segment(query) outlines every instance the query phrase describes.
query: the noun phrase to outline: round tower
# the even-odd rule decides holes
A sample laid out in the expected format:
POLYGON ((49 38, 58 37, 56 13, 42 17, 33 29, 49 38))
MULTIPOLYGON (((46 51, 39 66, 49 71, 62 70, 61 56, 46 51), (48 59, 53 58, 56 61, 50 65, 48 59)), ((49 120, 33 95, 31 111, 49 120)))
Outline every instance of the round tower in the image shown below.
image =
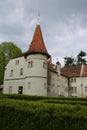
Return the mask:
POLYGON ((41 25, 37 25, 34 33, 33 39, 27 52, 26 61, 26 84, 25 93, 31 95, 39 95, 46 96, 47 94, 47 77, 48 79, 47 75, 48 77, 47 71, 48 73, 48 68, 47 59, 51 56, 48 53, 46 48, 44 42, 40 26, 41 25))

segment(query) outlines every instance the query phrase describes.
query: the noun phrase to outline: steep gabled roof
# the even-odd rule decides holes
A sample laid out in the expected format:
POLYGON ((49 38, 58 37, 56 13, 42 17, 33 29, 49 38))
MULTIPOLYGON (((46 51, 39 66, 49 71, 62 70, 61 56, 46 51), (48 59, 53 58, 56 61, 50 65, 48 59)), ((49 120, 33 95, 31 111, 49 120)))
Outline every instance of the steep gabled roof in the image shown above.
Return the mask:
POLYGON ((61 74, 68 77, 78 77, 83 76, 81 77, 87 76, 87 65, 79 65, 77 66, 69 67, 65 67, 61 69, 61 74))
POLYGON ((28 50, 29 55, 30 54, 35 53, 39 53, 47 55, 48 58, 51 56, 49 55, 45 46, 42 34, 40 25, 37 25, 34 33, 32 41, 28 50))

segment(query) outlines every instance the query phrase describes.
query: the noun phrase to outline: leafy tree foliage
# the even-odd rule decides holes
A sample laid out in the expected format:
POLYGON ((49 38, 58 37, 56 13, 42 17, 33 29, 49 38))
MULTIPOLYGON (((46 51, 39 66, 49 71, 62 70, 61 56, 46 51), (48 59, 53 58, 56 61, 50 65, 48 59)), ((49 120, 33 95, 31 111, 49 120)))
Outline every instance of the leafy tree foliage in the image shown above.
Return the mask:
POLYGON ((86 64, 87 61, 85 57, 86 57, 86 53, 85 52, 81 50, 76 57, 64 57, 64 63, 65 61, 64 67, 68 67, 78 65, 86 64), (76 59, 77 59, 77 60, 76 61, 76 59))
POLYGON ((86 62, 86 58, 84 58, 86 55, 86 53, 81 50, 79 54, 77 56, 77 65, 86 64, 87 60, 86 62))
POLYGON ((16 46, 13 42, 4 42, 0 44, 0 85, 3 81, 4 71, 6 65, 10 59, 16 56, 21 54, 22 52, 20 48, 16 46))
POLYGON ((65 67, 67 67, 75 65, 74 62, 74 58, 70 57, 64 57, 65 67))

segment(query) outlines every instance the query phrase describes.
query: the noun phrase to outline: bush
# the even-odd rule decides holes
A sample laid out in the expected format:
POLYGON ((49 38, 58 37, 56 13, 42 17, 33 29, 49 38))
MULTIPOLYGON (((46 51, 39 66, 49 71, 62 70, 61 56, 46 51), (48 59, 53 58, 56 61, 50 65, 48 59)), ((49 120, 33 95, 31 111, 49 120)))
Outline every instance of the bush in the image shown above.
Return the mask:
MULTIPOLYGON (((79 103, 75 105, 76 104, 72 105, 67 103, 68 104, 58 103, 60 104, 50 103, 45 103, 46 100, 41 100, 39 99, 40 97, 33 98, 38 99, 40 100, 34 101, 32 98, 32 96, 24 96, 14 95, 12 96, 17 98, 18 96, 24 98, 28 99, 29 98, 33 100, 31 101, 32 100, 26 101, 28 100, 23 100, 15 99, 17 100, 11 99, 11 96, 13 95, 2 95, 2 98, 0 98, 0 130, 38 130, 86 130, 87 128, 87 107, 84 105, 79 104, 79 103)), ((44 99, 44 97, 41 98, 44 99)), ((48 101, 48 98, 47 99, 48 101)))

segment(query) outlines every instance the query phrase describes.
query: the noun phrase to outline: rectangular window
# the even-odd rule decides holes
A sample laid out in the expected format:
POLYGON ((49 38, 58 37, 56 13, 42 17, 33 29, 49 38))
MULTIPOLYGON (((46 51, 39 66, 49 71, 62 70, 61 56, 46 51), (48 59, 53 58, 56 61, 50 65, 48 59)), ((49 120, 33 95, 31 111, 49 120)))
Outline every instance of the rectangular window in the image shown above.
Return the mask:
POLYGON ((20 71, 20 75, 23 75, 23 68, 21 68, 20 71))
POLYGON ((77 87, 72 87, 72 93, 77 93, 77 87))
POLYGON ((76 82, 76 78, 74 78, 74 82, 76 82))
POLYGON ((76 82, 76 78, 73 78, 70 80, 72 84, 73 81, 73 83, 76 82))
POLYGON ((31 62, 28 62, 28 68, 32 68, 33 66, 33 61, 29 61, 31 62))
POLYGON ((85 93, 87 93, 87 86, 85 86, 85 93))
POLYGON ((11 70, 10 75, 11 78, 13 75, 13 70, 11 70))
POLYGON ((16 60, 15 64, 18 65, 19 64, 19 60, 16 60))
POLYGON ((71 84, 73 81, 73 79, 70 79, 71 84))
POLYGON ((31 86, 31 82, 28 82, 28 88, 32 87, 31 86))
POLYGON ((44 89, 47 89, 47 85, 48 84, 44 83, 44 89))
POLYGON ((43 64, 43 68, 47 69, 47 63, 45 61, 43 64))
POLYGON ((12 94, 12 86, 10 86, 9 89, 9 94, 12 94))

